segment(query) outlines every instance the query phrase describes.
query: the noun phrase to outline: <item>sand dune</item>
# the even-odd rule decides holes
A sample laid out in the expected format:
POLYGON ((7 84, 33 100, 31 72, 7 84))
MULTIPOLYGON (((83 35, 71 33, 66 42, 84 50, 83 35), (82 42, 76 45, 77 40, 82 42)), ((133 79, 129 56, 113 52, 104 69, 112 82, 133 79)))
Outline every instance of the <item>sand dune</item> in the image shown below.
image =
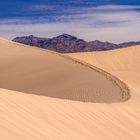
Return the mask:
MULTIPOLYGON (((52 140, 56 139, 65 140, 77 139, 84 140, 91 140, 95 139, 100 140, 116 140, 120 139, 131 140, 139 140, 140 136, 139 130, 140 132, 139 100, 137 99, 133 103, 129 100, 130 101, 124 103, 110 104, 86 103, 79 102, 75 101, 65 100, 61 100, 47 97, 32 95, 34 94, 24 94, 19 92, 4 90, 6 89, 0 89, 0 133, 1 139, 6 140, 28 140, 26 139, 35 140, 44 140, 48 139, 52 140)), ((137 98, 140 98, 138 93, 137 98)))
POLYGON ((0 84, 1 88, 3 88, 22 92, 52 97, 64 99, 68 99, 87 102, 118 102, 127 100, 129 98, 128 95, 129 94, 127 88, 123 83, 114 77, 110 75, 98 70, 94 70, 94 68, 86 67, 80 63, 76 63, 75 61, 61 56, 56 53, 49 52, 41 49, 24 46, 22 46, 19 44, 2 40, 0 42, 0 53, 1 51, 0 60, 0 78, 1 76, 0 84))
POLYGON ((118 79, 108 73, 93 66, 72 60, 68 57, 63 57, 55 53, 47 51, 41 49, 33 48, 2 39, 0 39, 0 107, 0 135, 2 140, 28 140, 26 139, 35 140, 52 140, 56 139, 61 140, 77 139, 82 140, 124 140, 136 140, 140 139, 140 96, 139 91, 131 88, 131 98, 127 101, 126 101, 129 97, 129 92, 126 85, 118 79), (126 96, 121 96, 125 94, 126 96))
POLYGON ((120 78, 124 81, 129 84, 130 87, 140 90, 140 53, 140 46, 135 46, 133 47, 125 48, 111 51, 99 52, 84 53, 68 54, 73 57, 81 60, 95 66, 105 70, 120 78))
POLYGON ((89 63, 104 69, 108 71, 139 71, 140 69, 140 64, 139 66, 140 60, 140 46, 132 46, 134 47, 125 48, 109 51, 92 52, 80 53, 76 53, 68 54, 71 56, 77 58, 81 60, 83 60, 89 63))
MULTIPOLYGON (((132 46, 134 47, 125 48, 111 51, 99 52, 80 53, 72 54, 67 54, 67 55, 85 62, 100 68, 116 76, 125 82, 128 86, 131 92, 131 98, 126 104, 125 102, 125 107, 129 108, 129 110, 124 110, 124 108, 120 109, 120 112, 115 111, 118 113, 118 114, 120 119, 122 119, 122 116, 127 114, 127 118, 124 121, 129 123, 129 121, 133 121, 133 123, 138 123, 137 124, 135 124, 135 128, 140 126, 140 117, 139 119, 140 113, 140 107, 139 109, 140 103, 140 46, 132 46), (123 114, 119 115, 121 112, 123 114), (129 115, 128 113, 129 111, 129 115)), ((136 140, 140 139, 140 129, 134 129, 128 127, 128 132, 129 134, 133 132, 135 135, 137 130, 139 133, 136 138, 133 137, 128 139, 135 140, 136 140)), ((122 105, 117 105, 121 107, 120 108, 124 105, 120 104, 122 105)), ((125 138, 120 138, 123 139, 127 139, 125 138)))

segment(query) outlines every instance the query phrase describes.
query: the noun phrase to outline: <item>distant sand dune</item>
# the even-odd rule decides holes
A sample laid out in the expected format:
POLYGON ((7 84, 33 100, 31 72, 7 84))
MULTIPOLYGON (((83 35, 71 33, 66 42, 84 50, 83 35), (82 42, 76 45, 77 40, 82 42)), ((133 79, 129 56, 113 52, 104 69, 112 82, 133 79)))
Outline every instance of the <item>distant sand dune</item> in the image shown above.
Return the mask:
POLYGON ((92 52, 80 53, 75 53, 67 54, 73 57, 84 61, 88 63, 99 67, 109 71, 139 71, 140 69, 140 64, 139 66, 140 60, 140 46, 132 46, 134 47, 123 48, 115 50, 109 51, 92 52))
POLYGON ((60 56, 60 54, 54 53, 40 49, 26 46, 17 43, 6 41, 1 39, 0 44, 0 53, 1 51, 0 60, 0 87, 3 88, 17 91, 45 96, 53 97, 63 99, 67 99, 86 102, 97 102, 108 103, 125 101, 130 98, 129 91, 126 85, 118 79, 105 72, 94 67, 90 65, 82 63, 70 58, 60 56))

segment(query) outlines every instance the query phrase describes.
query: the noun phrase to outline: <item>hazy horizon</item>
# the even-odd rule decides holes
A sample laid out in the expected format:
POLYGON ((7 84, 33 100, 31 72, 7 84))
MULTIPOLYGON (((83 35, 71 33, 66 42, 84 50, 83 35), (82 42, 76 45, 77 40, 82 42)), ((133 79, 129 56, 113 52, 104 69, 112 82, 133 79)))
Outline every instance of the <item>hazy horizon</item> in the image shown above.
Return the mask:
POLYGON ((43 37, 53 37, 64 33, 76 36, 85 40, 90 41, 94 40, 109 41, 114 43, 118 43, 130 41, 140 41, 140 27, 139 29, 140 21, 140 1, 136 0, 129 0, 125 1, 115 0, 99 0, 101 1, 93 0, 78 0, 76 1, 72 0, 68 1, 62 0, 53 1, 49 0, 33 0, 29 1, 25 0, 17 1, 19 0, 12 0, 14 1, 6 0, 7 1, 2 0, 0 3, 0 37, 11 39, 18 36, 33 35, 43 37))

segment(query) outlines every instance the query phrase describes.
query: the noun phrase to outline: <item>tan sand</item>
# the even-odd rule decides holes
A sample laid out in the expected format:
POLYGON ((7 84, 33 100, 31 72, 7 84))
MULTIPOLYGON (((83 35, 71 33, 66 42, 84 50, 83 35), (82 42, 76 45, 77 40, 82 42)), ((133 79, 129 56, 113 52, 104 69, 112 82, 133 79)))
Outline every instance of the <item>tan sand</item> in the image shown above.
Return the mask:
POLYGON ((114 77, 112 77, 101 71, 90 68, 75 62, 76 61, 63 57, 59 56, 59 54, 50 52, 45 50, 31 47, 27 46, 22 46, 19 44, 7 41, 1 39, 0 44, 0 53, 1 51, 0 60, 0 87, 6 89, 18 91, 33 94, 52 97, 64 99, 69 99, 78 101, 89 102, 104 102, 102 103, 108 102, 108 103, 124 101, 128 99, 128 94, 127 87, 122 83, 114 77))
MULTIPOLYGON (((95 52, 68 54, 67 55, 85 62, 95 66, 104 70, 118 77, 126 83, 131 91, 131 98, 126 104, 125 102, 125 107, 129 108, 129 110, 127 110, 121 109, 119 113, 123 113, 120 115, 118 113, 120 120, 122 116, 122 114, 127 114, 127 119, 125 120, 123 120, 129 124, 130 122, 128 121, 135 123, 135 128, 138 127, 140 127, 140 102, 140 46, 132 46, 134 47, 125 48, 116 50, 100 52, 95 52), (128 113, 129 111, 129 115, 128 113)), ((127 127, 128 131, 129 134, 133 132, 135 135, 136 133, 136 129, 135 130, 131 128, 127 127)), ((128 139, 136 140, 140 139, 140 133, 140 129, 137 129, 137 130, 139 133, 137 136, 137 138, 130 138, 128 139)), ((119 107, 122 108, 123 104, 120 104, 119 107)), ((120 138, 123 139, 127 139, 125 138, 120 138)))
POLYGON ((29 47, 1 39, 0 42, 0 88, 0 136, 2 140, 55 140, 53 139, 62 140, 76 139, 83 140, 125 140, 140 140, 140 111, 139 107, 140 103, 140 94, 133 89, 132 93, 133 93, 132 97, 126 102, 121 102, 127 99, 129 95, 125 84, 109 74, 90 66, 86 66, 80 63, 76 63, 68 58, 58 56, 58 54, 43 50, 29 47), (122 92, 125 92, 127 96, 122 98, 122 92), (103 102, 101 103, 94 103, 96 102, 103 102))
POLYGON ((95 66, 115 75, 120 78, 127 83, 128 83, 131 88, 139 89, 137 90, 140 91, 140 46, 136 46, 132 47, 126 48, 110 51, 100 52, 79 53, 73 54, 67 54, 77 59, 79 59, 90 64, 95 66))

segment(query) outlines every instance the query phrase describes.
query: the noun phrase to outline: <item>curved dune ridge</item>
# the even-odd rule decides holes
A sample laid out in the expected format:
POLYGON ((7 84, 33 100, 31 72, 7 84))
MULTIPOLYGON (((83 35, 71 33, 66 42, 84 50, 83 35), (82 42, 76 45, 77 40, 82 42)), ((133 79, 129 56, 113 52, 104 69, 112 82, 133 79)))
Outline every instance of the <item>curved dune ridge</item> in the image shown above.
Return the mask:
POLYGON ((95 66, 100 68, 120 78, 121 79, 131 87, 139 91, 140 77, 140 46, 134 46, 132 47, 119 49, 110 51, 100 52, 78 53, 74 54, 67 54, 72 57, 80 60, 95 66))
POLYGON ((86 102, 103 102, 101 103, 109 102, 107 103, 126 101, 129 97, 129 91, 126 85, 118 79, 103 71, 75 60, 67 57, 63 57, 55 53, 36 48, 29 47, 13 42, 7 41, 0 39, 0 53, 1 51, 0 60, 0 64, 1 62, 0 69, 0 84, 1 88, 12 90, 39 95, 53 97, 63 99, 67 99, 86 102))
MULTIPOLYGON (((94 61, 95 66, 101 65, 101 61, 103 67, 99 67, 119 77, 128 84, 131 91, 131 98, 126 102, 120 103, 120 89, 118 85, 111 81, 112 77, 116 79, 116 77, 109 75, 101 70, 88 65, 78 62, 78 64, 69 58, 61 57, 57 54, 52 53, 18 44, 2 39, 0 41, 0 87, 5 89, 0 89, 0 138, 3 140, 55 140, 53 139, 62 140, 140 140, 140 100, 139 83, 140 85, 139 76, 139 49, 132 52, 131 48, 122 49, 109 52, 102 52, 103 57, 95 53, 97 58, 96 63, 94 61), (62 89, 68 95, 67 89, 70 89, 73 97, 77 96, 72 100, 78 100, 78 101, 66 100, 60 100, 60 97, 62 89), (98 97, 99 101, 104 103, 93 103, 93 97, 91 102, 86 102, 85 97, 91 96, 90 90, 92 90, 92 98, 94 93, 100 93, 98 97), (105 95, 112 95, 107 91, 111 91, 112 89, 113 98, 109 99, 104 98, 101 93, 108 93, 105 95), (44 90, 49 92, 56 93, 55 98, 50 98, 44 90), (105 69, 105 64, 107 68, 115 68, 115 71, 105 69), (29 91, 24 93, 6 89, 10 89, 21 91, 29 91), (107 102, 114 102, 114 99, 116 103, 110 104, 104 104, 107 102), (136 67, 131 68, 132 64, 136 67), (123 68, 123 72, 119 70, 123 68), (46 95, 44 96, 36 96, 38 95, 46 95), (134 59, 136 64, 133 64, 134 59), (93 87, 97 85, 98 88, 93 87), (84 101, 85 102, 77 102, 79 101, 84 101), (82 94, 83 96, 78 96, 82 94)), ((89 58, 88 53, 81 54, 73 54, 76 59, 80 57, 80 61, 85 61, 91 64, 88 58, 89 58), (86 59, 82 59, 86 57, 86 59)), ((97 102, 97 98, 94 97, 94 102, 97 102)), ((96 59, 93 56, 91 62, 96 59)), ((120 84, 122 85, 126 87, 125 84, 120 84)), ((65 96, 67 100, 68 96, 65 96)))
MULTIPOLYGON (((139 109, 140 103, 140 46, 134 46, 132 47, 124 48, 115 50, 99 52, 91 52, 67 54, 69 56, 80 60, 100 68, 118 77, 125 82, 128 86, 131 92, 131 99, 126 103, 124 105, 114 106, 116 108, 120 107, 121 109, 120 110, 116 110, 115 114, 119 116, 119 118, 117 118, 121 121, 117 124, 120 125, 123 129, 123 127, 127 127, 127 136, 119 137, 119 135, 112 139, 124 139, 128 140, 128 139, 132 140, 136 140, 140 139, 140 107, 139 109), (129 133, 134 135, 131 137, 127 137, 129 133), (119 124, 123 122, 123 121, 126 122, 127 126, 123 124, 119 124), (127 118, 123 119, 124 116, 127 116, 127 118)), ((117 122, 116 118, 113 122, 117 122)), ((113 111, 109 110, 110 114, 113 111)), ((110 119, 112 115, 108 118, 110 119)), ((114 130, 116 130, 115 127, 114 130)), ((121 127, 120 130, 122 130, 121 127)))
MULTIPOLYGON (((83 61, 86 63, 93 65, 106 71, 117 77, 123 81, 128 85, 128 87, 130 90, 131 91, 135 90, 136 92, 140 93, 140 46, 138 46, 140 45, 136 46, 125 48, 115 50, 99 52, 91 52, 67 54, 67 55, 79 60, 83 61)), ((131 93, 133 98, 134 97, 135 97, 135 93, 134 95, 131 93)))

